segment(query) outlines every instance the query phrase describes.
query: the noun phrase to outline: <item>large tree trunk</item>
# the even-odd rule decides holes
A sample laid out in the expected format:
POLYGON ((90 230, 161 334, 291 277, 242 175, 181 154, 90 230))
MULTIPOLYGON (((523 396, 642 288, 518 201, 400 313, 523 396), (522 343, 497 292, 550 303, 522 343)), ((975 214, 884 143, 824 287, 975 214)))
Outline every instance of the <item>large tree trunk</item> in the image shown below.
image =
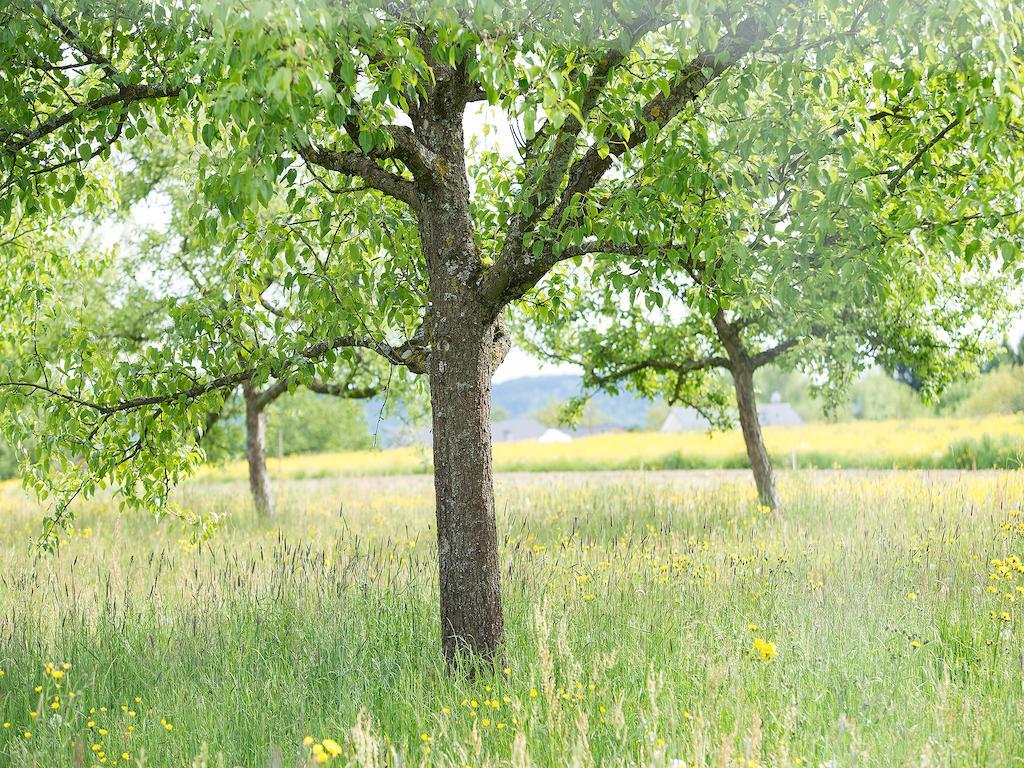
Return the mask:
POLYGON ((265 406, 254 389, 247 385, 244 389, 244 396, 246 408, 246 452, 248 464, 250 488, 256 512, 261 516, 268 517, 274 515, 274 500, 266 463, 265 433, 266 429, 265 406))
POLYGON ((429 274, 431 302, 427 319, 430 344, 429 378, 433 421, 433 451, 439 569, 441 632, 444 653, 450 665, 463 658, 472 664, 493 663, 501 657, 504 631, 495 515, 490 427, 492 352, 497 318, 480 303, 476 286, 482 266, 476 248, 469 203, 461 109, 447 110, 443 107, 438 111, 413 114, 418 138, 439 158, 440 175, 418 182, 420 239, 429 274))
POLYGON ((747 360, 733 361, 733 377, 741 428, 761 504, 774 510, 778 509, 780 505, 774 471, 764 443, 757 407, 752 368, 747 360))
POLYGON ((450 663, 465 654, 471 659, 493 660, 499 655, 503 636, 503 625, 494 501, 490 422, 491 374, 491 329, 440 313, 434 317, 434 344, 430 366, 430 383, 433 418, 433 452, 440 581, 440 606, 443 650, 450 663))

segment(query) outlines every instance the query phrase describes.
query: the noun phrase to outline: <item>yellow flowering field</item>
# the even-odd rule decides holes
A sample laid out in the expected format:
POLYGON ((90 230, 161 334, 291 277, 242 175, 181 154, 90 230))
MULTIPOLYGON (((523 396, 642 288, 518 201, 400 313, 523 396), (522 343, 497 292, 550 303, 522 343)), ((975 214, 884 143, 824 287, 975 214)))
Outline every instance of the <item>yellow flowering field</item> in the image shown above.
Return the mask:
MULTIPOLYGON (((969 468, 973 465, 987 466, 970 452, 978 453, 975 444, 989 438, 1005 441, 1010 446, 1002 451, 1009 462, 998 467, 1024 464, 1024 415, 974 418, 927 418, 899 421, 859 421, 839 423, 813 423, 798 427, 771 427, 764 429, 767 446, 778 466, 880 468, 969 468), (964 449, 954 454, 950 447, 965 443, 964 449)), ((735 430, 727 432, 647 433, 610 433, 559 444, 539 444, 535 442, 497 443, 494 447, 495 467, 500 471, 522 471, 745 467, 746 457, 741 434, 735 430)), ((294 456, 270 460, 270 471, 278 476, 293 478, 414 473, 430 471, 429 450, 408 447, 396 449, 294 456)), ((243 479, 247 471, 244 461, 206 469, 202 476, 215 480, 243 479)))
POLYGON ((249 515, 242 481, 187 483, 177 494, 181 506, 221 519, 214 538, 195 544, 176 520, 119 514, 110 499, 91 500, 57 556, 37 558, 26 546, 38 529, 38 512, 12 484, 0 488, 0 766, 38 766, 595 766, 1016 766, 1024 760, 1021 652, 1024 648, 1024 472, 783 472, 783 513, 759 509, 746 471, 504 474, 497 481, 508 642, 504 666, 483 677, 447 676, 438 648, 436 565, 430 481, 426 476, 289 480, 279 483, 280 517, 263 523, 249 515))

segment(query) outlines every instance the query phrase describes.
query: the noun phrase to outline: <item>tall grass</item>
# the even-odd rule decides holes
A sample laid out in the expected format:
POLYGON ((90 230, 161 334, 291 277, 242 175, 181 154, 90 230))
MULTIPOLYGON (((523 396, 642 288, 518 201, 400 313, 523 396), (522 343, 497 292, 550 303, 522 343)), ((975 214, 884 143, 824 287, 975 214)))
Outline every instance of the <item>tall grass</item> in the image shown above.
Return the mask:
POLYGON ((809 473, 783 476, 784 514, 762 514, 743 475, 659 473, 616 476, 538 475, 499 478, 499 509, 508 623, 507 669, 475 680, 446 674, 440 655, 430 485, 427 477, 287 482, 279 490, 281 518, 266 525, 248 515, 243 484, 190 484, 178 494, 183 505, 226 515, 216 539, 194 546, 171 521, 120 515, 103 499, 92 503, 56 558, 37 560, 24 546, 37 527, 37 512, 10 487, 0 494, 0 721, 0 766, 305 766, 321 755, 335 765, 519 765, 769 766, 1018 765, 1024 758, 1021 601, 1024 579, 1010 555, 1024 555, 1024 474, 809 473))

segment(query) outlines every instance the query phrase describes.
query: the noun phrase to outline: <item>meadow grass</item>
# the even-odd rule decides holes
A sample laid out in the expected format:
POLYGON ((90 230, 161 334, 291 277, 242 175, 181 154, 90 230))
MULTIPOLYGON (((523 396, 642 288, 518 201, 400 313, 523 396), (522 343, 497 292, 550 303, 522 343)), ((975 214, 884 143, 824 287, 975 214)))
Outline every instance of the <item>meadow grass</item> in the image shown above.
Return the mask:
MULTIPOLYGON (((812 423, 797 427, 769 427, 764 430, 766 444, 774 462, 781 467, 903 469, 949 468, 954 469, 989 468, 1013 469, 1024 466, 1024 415, 971 418, 926 418, 897 421, 858 421, 839 423, 812 423)), ((559 444, 539 444, 533 441, 494 444, 494 460, 497 471, 585 471, 639 469, 710 469, 749 467, 741 434, 734 430, 726 432, 644 433, 610 433, 559 444)), ((272 474, 291 479, 431 472, 430 451, 416 447, 403 448, 291 456, 269 461, 272 474)), ((247 468, 243 461, 205 468, 199 477, 214 481, 245 479, 247 468)))
POLYGON ((499 475, 498 503, 508 635, 506 668, 476 679, 446 673, 440 653, 430 480, 423 476, 286 481, 279 486, 280 518, 268 524, 250 516, 243 484, 190 483, 179 490, 182 505, 224 516, 215 539, 194 545, 174 521, 118 514, 109 500, 93 500, 55 558, 35 559, 25 546, 38 529, 38 511, 10 484, 0 491, 0 721, 0 766, 307 766, 319 755, 336 765, 535 766, 1017 766, 1024 760, 1022 664, 1024 569, 1024 473, 807 472, 782 476, 783 514, 766 514, 755 503, 747 473, 661 473, 499 475))

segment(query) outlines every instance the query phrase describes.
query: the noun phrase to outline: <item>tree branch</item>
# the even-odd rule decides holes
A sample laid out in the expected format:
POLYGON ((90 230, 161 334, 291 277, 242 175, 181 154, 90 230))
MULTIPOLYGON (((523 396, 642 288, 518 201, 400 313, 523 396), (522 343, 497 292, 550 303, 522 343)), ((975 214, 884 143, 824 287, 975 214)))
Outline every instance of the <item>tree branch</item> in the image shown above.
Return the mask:
POLYGON ((384 388, 376 386, 355 387, 350 383, 340 384, 323 382, 318 380, 314 380, 306 384, 307 388, 316 393, 348 399, 369 399, 379 394, 384 388))
POLYGON ((279 397, 288 391, 289 383, 287 379, 282 379, 262 390, 255 393, 253 398, 257 410, 261 411, 267 406, 279 397))
POLYGON ((407 204, 416 211, 419 207, 419 200, 414 183, 379 166, 370 156, 358 151, 338 151, 308 146, 296 146, 296 151, 306 162, 330 170, 362 178, 367 185, 391 197, 407 204))
MULTIPOLYGON (((0 389, 5 388, 45 394, 79 407, 85 408, 106 416, 132 411, 151 406, 160 406, 183 400, 195 400, 205 395, 222 390, 229 390, 241 384, 251 381, 257 372, 257 368, 247 368, 236 372, 222 375, 186 388, 162 394, 133 398, 112 403, 104 403, 88 400, 72 393, 58 390, 50 386, 24 381, 0 381, 0 389)), ((283 381, 301 364, 322 359, 329 352, 337 349, 358 347, 374 351, 395 365, 402 365, 417 373, 425 373, 427 352, 424 341, 415 336, 397 347, 365 337, 341 336, 308 346, 278 369, 270 372, 273 378, 283 381)))
MULTIPOLYGON (((554 145, 545 160, 542 172, 534 185, 525 189, 525 203, 510 219, 501 255, 508 258, 515 253, 521 253, 524 235, 531 230, 544 215, 554 201, 569 168, 583 124, 576 115, 570 114, 561 125, 554 137, 554 145)), ((580 116, 584 122, 593 110, 614 72, 625 59, 631 48, 651 27, 651 20, 637 20, 613 43, 601 54, 587 80, 579 106, 580 116)), ((543 133, 532 140, 542 144, 552 137, 543 133)))
POLYGON ((773 361, 801 343, 796 339, 789 339, 780 343, 773 347, 750 356, 749 361, 753 369, 759 368, 773 361))
POLYGON ((888 185, 890 192, 894 192, 899 183, 903 178, 921 159, 926 153, 940 141, 955 127, 959 124, 960 118, 952 118, 942 130, 922 147, 911 159, 890 181, 888 185))
MULTIPOLYGON (((606 153, 603 146, 593 145, 568 168, 568 179, 549 218, 557 230, 565 223, 571 206, 598 183, 615 160, 657 134, 687 106, 695 102, 706 87, 742 58, 766 34, 766 30, 749 20, 738 25, 737 32, 725 36, 715 51, 700 54, 683 67, 666 93, 660 92, 643 107, 640 118, 634 123, 628 137, 620 133, 609 138, 606 153)), ((557 261, 549 246, 539 258, 535 258, 506 241, 501 254, 483 276, 482 292, 484 300, 496 311, 511 301, 519 298, 537 283, 557 261)))
POLYGON ((709 356, 680 362, 674 362, 653 358, 649 358, 629 365, 625 367, 604 375, 599 375, 592 370, 588 370, 588 380, 600 388, 644 370, 652 370, 665 373, 675 373, 680 375, 710 368, 719 368, 730 369, 731 365, 729 359, 721 356, 709 356))
POLYGON ((16 140, 9 138, 19 134, 15 132, 0 132, 0 137, 8 137, 0 142, 0 146, 10 153, 16 153, 87 114, 117 104, 129 104, 145 100, 177 97, 181 92, 182 86, 168 86, 130 85, 120 85, 117 91, 94 99, 76 108, 50 118, 42 123, 33 130, 22 134, 20 139, 16 140))
MULTIPOLYGON (((406 125, 386 125, 381 128, 391 137, 392 147, 377 146, 364 155, 374 160, 389 159, 401 161, 418 178, 435 176, 439 173, 438 158, 417 137, 414 131, 406 125)), ((357 113, 349 115, 344 124, 345 131, 354 143, 359 147, 361 130, 357 113)))

